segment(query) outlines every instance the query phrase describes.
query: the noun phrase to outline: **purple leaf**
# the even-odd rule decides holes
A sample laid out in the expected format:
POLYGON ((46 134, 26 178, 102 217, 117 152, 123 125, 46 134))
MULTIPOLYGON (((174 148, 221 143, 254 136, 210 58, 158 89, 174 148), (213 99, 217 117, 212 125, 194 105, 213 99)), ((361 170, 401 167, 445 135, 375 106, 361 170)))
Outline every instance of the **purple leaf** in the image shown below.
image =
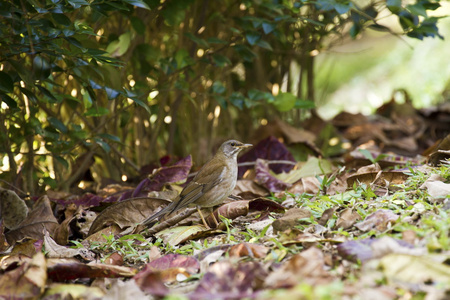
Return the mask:
POLYGON ((290 188, 291 184, 286 183, 276 178, 270 174, 269 169, 266 163, 261 159, 257 159, 255 167, 255 172, 256 174, 255 181, 259 184, 267 188, 269 191, 274 192, 278 192, 285 191, 289 186, 290 188))
MULTIPOLYGON (((295 162, 294 158, 285 145, 272 136, 270 136, 260 142, 239 158, 237 162, 253 162, 259 158, 271 161, 276 160, 283 160, 295 162)), ((286 172, 290 171, 293 167, 293 165, 287 164, 270 164, 270 168, 273 172, 277 173, 286 172)), ((239 177, 241 177, 247 170, 251 168, 250 166, 239 167, 239 177)))

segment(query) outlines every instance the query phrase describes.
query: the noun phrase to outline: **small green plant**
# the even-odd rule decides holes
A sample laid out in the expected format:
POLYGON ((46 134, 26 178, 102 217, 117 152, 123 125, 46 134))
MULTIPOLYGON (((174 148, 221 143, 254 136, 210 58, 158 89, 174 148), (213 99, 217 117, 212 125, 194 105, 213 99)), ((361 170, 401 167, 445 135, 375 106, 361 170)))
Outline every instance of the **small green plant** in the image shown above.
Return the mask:
POLYGON ((380 154, 376 157, 374 157, 370 151, 366 149, 358 149, 359 152, 367 159, 373 164, 375 164, 381 160, 388 156, 389 155, 384 154, 380 154))
MULTIPOLYGON (((148 257, 144 254, 154 245, 145 239, 142 235, 138 234, 133 234, 131 235, 126 235, 117 239, 112 235, 101 235, 105 238, 106 242, 95 242, 91 244, 90 249, 96 252, 98 252, 103 256, 101 260, 104 261, 107 255, 111 253, 116 252, 120 253, 123 257, 125 261, 135 262, 138 261, 145 261, 148 257)), ((80 243, 74 242, 76 247, 80 247, 80 243)))

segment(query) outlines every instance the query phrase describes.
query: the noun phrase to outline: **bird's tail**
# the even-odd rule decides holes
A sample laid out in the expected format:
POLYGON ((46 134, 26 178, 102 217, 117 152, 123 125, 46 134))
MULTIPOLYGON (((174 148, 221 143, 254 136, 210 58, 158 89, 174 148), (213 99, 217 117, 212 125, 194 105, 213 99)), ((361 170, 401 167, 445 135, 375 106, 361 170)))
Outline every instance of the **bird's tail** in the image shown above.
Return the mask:
POLYGON ((167 206, 156 213, 152 215, 140 223, 145 226, 150 227, 156 223, 159 217, 163 216, 171 212, 173 202, 167 206))

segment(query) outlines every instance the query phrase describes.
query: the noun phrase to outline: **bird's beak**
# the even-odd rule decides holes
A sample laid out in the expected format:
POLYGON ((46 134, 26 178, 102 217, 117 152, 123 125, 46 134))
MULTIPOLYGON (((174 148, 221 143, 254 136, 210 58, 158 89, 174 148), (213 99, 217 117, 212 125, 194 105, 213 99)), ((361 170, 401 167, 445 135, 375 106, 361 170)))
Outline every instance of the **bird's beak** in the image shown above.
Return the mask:
POLYGON ((240 146, 238 147, 240 148, 248 148, 254 146, 251 144, 244 144, 240 146))

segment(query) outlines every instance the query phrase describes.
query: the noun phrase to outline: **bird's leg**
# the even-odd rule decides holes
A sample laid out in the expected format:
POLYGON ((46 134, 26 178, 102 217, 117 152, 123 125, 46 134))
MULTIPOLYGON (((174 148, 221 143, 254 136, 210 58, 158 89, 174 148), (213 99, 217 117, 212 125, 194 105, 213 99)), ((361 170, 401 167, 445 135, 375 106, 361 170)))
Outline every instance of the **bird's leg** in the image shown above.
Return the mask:
POLYGON ((211 213, 211 215, 216 226, 214 227, 218 228, 219 226, 219 224, 214 214, 214 209, 211 213))
POLYGON ((200 209, 199 206, 197 206, 197 210, 203 222, 203 223, 207 229, 211 229, 210 228, 207 224, 203 216, 203 214, 202 214, 200 209))

